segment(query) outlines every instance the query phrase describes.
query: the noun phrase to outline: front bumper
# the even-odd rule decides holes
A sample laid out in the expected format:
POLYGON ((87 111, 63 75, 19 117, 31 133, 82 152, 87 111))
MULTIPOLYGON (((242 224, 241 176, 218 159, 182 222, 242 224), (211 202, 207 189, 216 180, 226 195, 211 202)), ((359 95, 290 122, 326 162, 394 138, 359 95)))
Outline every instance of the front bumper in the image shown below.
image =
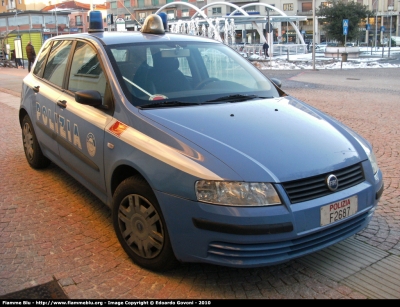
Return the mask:
POLYGON ((277 264, 318 251, 343 240, 363 230, 370 222, 383 190, 383 180, 380 172, 379 180, 372 185, 367 181, 346 190, 310 201, 295 204, 265 207, 235 207, 219 206, 195 202, 158 192, 156 194, 165 218, 175 255, 181 262, 200 262, 235 267, 257 267, 277 264), (358 195, 358 210, 356 214, 325 226, 320 226, 320 207, 353 195, 358 195))

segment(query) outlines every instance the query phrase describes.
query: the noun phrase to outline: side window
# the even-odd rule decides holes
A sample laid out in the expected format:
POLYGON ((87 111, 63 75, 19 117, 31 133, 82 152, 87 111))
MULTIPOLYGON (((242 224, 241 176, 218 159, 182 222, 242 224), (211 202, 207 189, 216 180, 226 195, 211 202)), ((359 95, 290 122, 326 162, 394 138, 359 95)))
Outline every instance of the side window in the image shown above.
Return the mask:
POLYGON ((178 58, 180 65, 179 64, 179 69, 185 76, 189 76, 191 77, 192 75, 187 58, 185 57, 181 57, 179 58, 178 58))
POLYGON ((38 76, 40 77, 43 71, 45 66, 45 62, 49 51, 51 47, 51 41, 47 41, 44 46, 41 53, 39 54, 37 62, 33 71, 33 74, 38 76))
POLYGON ((116 49, 112 48, 111 51, 117 63, 121 62, 125 62, 127 61, 127 57, 128 51, 125 49, 116 49))
POLYGON ((254 88, 253 78, 249 74, 244 67, 239 66, 236 61, 232 61, 228 55, 216 49, 212 48, 199 48, 201 55, 208 73, 208 78, 217 78, 221 80, 227 81, 231 81, 236 82, 240 76, 240 78, 242 81, 242 85, 252 88, 254 88))
POLYGON ((72 62, 68 85, 68 90, 74 92, 82 90, 96 90, 104 97, 106 91, 107 85, 106 78, 99 61, 96 50, 89 45, 83 42, 78 42, 75 49, 72 62))
POLYGON ((128 59, 129 53, 130 52, 126 49, 116 49, 112 48, 111 51, 119 69, 123 77, 128 77, 129 79, 131 72, 132 74, 130 65, 131 66, 128 59))
POLYGON ((153 60, 151 50, 148 48, 146 48, 146 61, 149 66, 153 67, 153 60))
MULTIPOLYGON (((188 61, 186 57, 189 56, 190 56, 190 50, 184 49, 183 50, 186 55, 185 56, 181 56, 177 55, 171 56, 177 58, 179 62, 179 66, 178 68, 185 76, 190 77, 192 76, 192 71, 191 73, 190 67, 188 61), (187 51, 187 55, 186 53, 187 51)), ((175 53, 175 49, 167 48, 160 48, 160 51, 163 53, 175 53)))
POLYGON ((53 45, 50 52, 49 58, 45 67, 43 77, 54 84, 61 87, 63 82, 64 75, 67 63, 70 50, 72 45, 72 41, 56 41, 53 45))

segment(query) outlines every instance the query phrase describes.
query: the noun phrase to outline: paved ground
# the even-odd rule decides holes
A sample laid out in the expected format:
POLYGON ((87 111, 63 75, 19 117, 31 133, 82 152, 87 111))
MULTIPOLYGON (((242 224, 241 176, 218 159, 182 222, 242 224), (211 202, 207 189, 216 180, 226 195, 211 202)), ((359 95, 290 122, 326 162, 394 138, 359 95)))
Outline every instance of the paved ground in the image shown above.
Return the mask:
POLYGON ((236 269, 200 264, 185 264, 176 270, 161 274, 153 273, 142 269, 133 264, 124 253, 113 232, 109 209, 72 178, 56 166, 42 171, 35 171, 28 166, 24 156, 18 119, 19 95, 22 77, 27 73, 25 69, 0 68, 0 210, 0 297, 14 292, 57 281, 70 299, 170 299, 247 298, 254 299, 283 298, 328 299, 346 298, 361 299, 400 299, 400 100, 400 69, 375 69, 307 71, 264 71, 266 75, 280 78, 287 93, 297 97, 339 119, 365 137, 373 144, 385 181, 385 190, 375 215, 367 229, 347 240, 323 251, 280 265, 255 269, 236 269))

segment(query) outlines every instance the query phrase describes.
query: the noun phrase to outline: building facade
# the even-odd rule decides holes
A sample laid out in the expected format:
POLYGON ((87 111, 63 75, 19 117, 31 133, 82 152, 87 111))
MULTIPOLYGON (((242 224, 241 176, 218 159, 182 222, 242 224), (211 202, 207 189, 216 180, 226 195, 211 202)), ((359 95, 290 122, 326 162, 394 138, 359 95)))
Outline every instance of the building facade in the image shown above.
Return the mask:
MULTIPOLYGON (((168 3, 174 3, 174 5, 166 7, 164 11, 167 15, 169 20, 173 21, 177 19, 190 19, 197 11, 185 5, 180 5, 179 2, 185 2, 201 8, 209 4, 209 6, 202 11, 210 18, 217 18, 226 16, 232 13, 236 9, 221 3, 224 2, 231 3, 240 7, 246 5, 245 11, 265 16, 269 13, 271 17, 280 16, 279 12, 266 8, 258 4, 268 4, 276 8, 289 16, 305 16, 307 20, 296 21, 296 25, 301 32, 307 42, 313 40, 313 3, 317 10, 320 5, 330 5, 331 1, 323 0, 261 0, 257 1, 239 0, 226 1, 220 0, 179 0, 175 1, 169 0, 107 0, 107 13, 113 16, 113 20, 125 21, 126 30, 136 29, 148 15, 154 13, 168 3)), ((360 36, 357 43, 364 43, 376 36, 379 41, 383 43, 387 40, 389 36, 399 36, 399 0, 353 0, 367 6, 371 10, 376 10, 376 15, 368 17, 369 31, 366 30, 366 23, 360 24, 360 36)), ((279 21, 273 23, 274 33, 273 37, 274 41, 285 43, 289 43, 298 41, 298 39, 292 25, 287 21, 279 21)), ((251 23, 246 26, 238 26, 236 42, 251 42, 256 43, 261 41, 255 29, 253 29, 251 23)), ((316 42, 329 41, 322 29, 320 25, 324 20, 320 19, 319 24, 315 28, 316 38, 316 42)), ((115 26, 108 25, 110 29, 114 29, 115 26)))
MULTIPOLYGON (((30 40, 37 51, 39 50, 45 40, 56 35, 80 32, 86 32, 89 24, 88 19, 88 13, 91 8, 91 4, 74 1, 53 1, 53 4, 46 5, 38 1, 29 1, 30 4, 25 4, 25 0, 0 0, 0 45, 3 51, 8 49, 9 54, 13 49, 15 40, 21 40, 24 47, 30 40)), ((104 26, 106 19, 106 6, 104 5, 96 5, 96 9, 104 12, 104 26)))
MULTIPOLYGON (((35 29, 41 29, 44 35, 51 36, 68 33, 81 32, 86 32, 88 25, 88 13, 91 8, 91 4, 74 1, 48 1, 49 5, 45 5, 41 2, 37 1, 32 1, 37 4, 32 4, 26 5, 24 0, 0 0, 0 32, 8 32, 13 30, 17 30, 17 27, 24 30, 35 29)), ((106 4, 100 5, 96 4, 95 8, 104 12, 104 19, 106 14, 106 4)))
MULTIPOLYGON (((377 13, 373 16, 369 16, 368 21, 360 24, 360 36, 357 43, 364 43, 373 39, 376 35, 378 40, 383 44, 387 41, 390 36, 399 36, 399 6, 400 2, 396 0, 355 0, 355 2, 365 5, 371 10, 377 13), (369 31, 365 30, 369 23, 369 31)), ((258 12, 262 15, 266 15, 267 9, 256 4, 265 3, 275 7, 289 16, 306 16, 306 20, 297 22, 297 26, 303 34, 306 41, 312 40, 313 32, 313 3, 317 9, 321 6, 329 6, 332 2, 325 0, 264 0, 256 1, 234 0, 228 2, 241 6, 254 3, 254 6, 247 6, 245 10, 248 11, 258 12)), ((273 23, 275 30, 274 40, 291 43, 296 39, 296 34, 289 22, 273 23)), ((228 15, 233 9, 220 4, 207 8, 207 15, 215 17, 228 15)), ((326 36, 321 26, 323 19, 316 19, 318 23, 316 21, 315 32, 317 35, 316 42, 329 41, 329 37, 326 36)), ((278 12, 270 10, 269 14, 273 16, 281 15, 278 12)), ((208 0, 208 3, 217 3, 222 1, 214 0, 208 0)), ((249 35, 249 30, 246 34, 249 35)))
MULTIPOLYGON (((128 30, 138 29, 148 15, 152 14, 168 3, 174 3, 174 5, 168 6, 164 11, 170 21, 181 19, 183 20, 188 19, 196 13, 196 10, 188 6, 181 5, 177 2, 186 2, 198 8, 202 7, 208 3, 204 0, 182 0, 178 1, 168 0, 107 0, 107 8, 108 14, 112 15, 114 21, 120 21, 124 19, 127 31, 128 30)), ((116 28, 115 24, 114 27, 110 27, 110 29, 116 28)))
MULTIPOLYGON (((37 41, 38 46, 49 37, 61 34, 79 32, 86 32, 88 27, 88 13, 92 8, 103 12, 103 18, 105 30, 138 30, 147 16, 158 11, 162 6, 170 22, 189 20, 198 12, 196 8, 201 9, 204 14, 213 19, 229 16, 236 8, 226 4, 230 3, 242 8, 251 15, 264 16, 264 36, 266 36, 265 28, 267 16, 271 17, 273 32, 271 40, 281 43, 299 43, 299 39, 291 22, 276 18, 283 12, 286 16, 299 17, 294 23, 301 33, 305 42, 313 41, 313 6, 330 5, 330 1, 324 0, 261 0, 257 1, 239 0, 226 1, 218 0, 80 0, 83 2, 60 0, 43 1, 21 0, 0 0, 0 40, 7 36, 17 36, 21 33, 25 33, 24 37, 37 41), (262 6, 267 3, 270 7, 262 6)), ((360 24, 360 36, 356 43, 364 44, 376 39, 382 44, 387 43, 389 36, 399 36, 399 0, 347 0, 356 1, 366 6, 377 13, 368 17, 368 22, 360 24), (368 24, 369 30, 366 30, 368 24)), ((263 39, 254 27, 254 23, 250 22, 246 24, 237 25, 234 43, 262 43, 263 39)), ((315 43, 330 41, 321 28, 322 18, 315 27, 315 43)))

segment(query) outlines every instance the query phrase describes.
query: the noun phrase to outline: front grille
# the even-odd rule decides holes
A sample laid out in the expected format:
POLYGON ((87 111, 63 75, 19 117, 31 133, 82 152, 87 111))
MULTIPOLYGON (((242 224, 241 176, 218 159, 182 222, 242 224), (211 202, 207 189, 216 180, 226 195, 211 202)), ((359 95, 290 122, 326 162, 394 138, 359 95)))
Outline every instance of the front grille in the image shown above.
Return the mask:
POLYGON ((292 204, 311 200, 331 194, 348 188, 357 185, 365 180, 361 163, 354 165, 346 168, 323 174, 299 180, 292 181, 281 183, 286 192, 292 204), (333 192, 327 188, 325 180, 330 174, 334 174, 338 178, 339 186, 337 190, 333 192))

